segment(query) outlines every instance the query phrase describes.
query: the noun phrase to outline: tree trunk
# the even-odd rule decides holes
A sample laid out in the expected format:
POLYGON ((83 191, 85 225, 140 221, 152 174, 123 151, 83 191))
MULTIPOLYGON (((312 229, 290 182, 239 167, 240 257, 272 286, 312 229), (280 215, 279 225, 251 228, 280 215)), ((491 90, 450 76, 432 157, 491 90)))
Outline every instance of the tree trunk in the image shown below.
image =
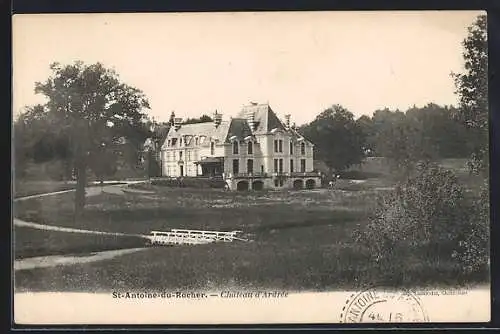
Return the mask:
POLYGON ((78 219, 82 214, 84 209, 85 203, 85 189, 87 181, 86 168, 86 164, 82 162, 79 162, 76 167, 77 169, 77 181, 75 197, 75 219, 78 219))
POLYGON ((64 180, 67 181, 71 181, 72 179, 73 167, 70 161, 68 160, 64 160, 64 180))

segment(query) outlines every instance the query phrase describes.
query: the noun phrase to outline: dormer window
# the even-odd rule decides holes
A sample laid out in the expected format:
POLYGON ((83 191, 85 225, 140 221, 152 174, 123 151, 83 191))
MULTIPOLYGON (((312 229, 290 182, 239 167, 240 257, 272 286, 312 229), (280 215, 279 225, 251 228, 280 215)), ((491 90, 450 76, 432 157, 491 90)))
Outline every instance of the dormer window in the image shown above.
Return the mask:
POLYGON ((171 143, 172 147, 175 147, 177 140, 177 138, 172 138, 171 143))
POLYGON ((233 154, 239 154, 239 143, 238 141, 234 141, 233 144, 233 154))
POLYGON ((249 143, 248 141, 247 148, 247 153, 249 154, 253 154, 253 143, 251 140, 249 143))

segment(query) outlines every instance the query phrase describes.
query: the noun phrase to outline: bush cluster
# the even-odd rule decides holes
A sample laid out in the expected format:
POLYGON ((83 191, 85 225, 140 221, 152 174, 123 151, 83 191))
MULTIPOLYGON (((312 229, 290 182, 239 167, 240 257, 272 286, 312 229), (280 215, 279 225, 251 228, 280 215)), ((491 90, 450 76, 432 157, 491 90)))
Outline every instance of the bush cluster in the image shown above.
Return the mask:
POLYGON ((377 262, 381 270, 390 271, 411 257, 416 263, 452 263, 464 273, 478 272, 488 266, 489 252, 489 199, 486 185, 481 198, 472 201, 465 196, 465 191, 452 172, 432 164, 417 165, 416 173, 406 181, 398 185, 392 193, 380 197, 368 224, 358 236, 368 249, 371 257, 377 262))

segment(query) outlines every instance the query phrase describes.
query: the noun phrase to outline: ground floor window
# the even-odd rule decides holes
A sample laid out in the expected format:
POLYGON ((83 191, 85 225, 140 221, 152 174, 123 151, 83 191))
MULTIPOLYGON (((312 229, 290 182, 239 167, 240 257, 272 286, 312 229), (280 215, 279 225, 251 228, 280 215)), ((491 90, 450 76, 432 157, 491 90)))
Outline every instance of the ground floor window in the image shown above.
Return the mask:
POLYGON ((306 161, 305 159, 301 159, 301 172, 305 172, 306 170, 306 161))
POLYGON ((278 179, 275 179, 274 182, 275 187, 278 187, 279 186, 279 182, 278 179))

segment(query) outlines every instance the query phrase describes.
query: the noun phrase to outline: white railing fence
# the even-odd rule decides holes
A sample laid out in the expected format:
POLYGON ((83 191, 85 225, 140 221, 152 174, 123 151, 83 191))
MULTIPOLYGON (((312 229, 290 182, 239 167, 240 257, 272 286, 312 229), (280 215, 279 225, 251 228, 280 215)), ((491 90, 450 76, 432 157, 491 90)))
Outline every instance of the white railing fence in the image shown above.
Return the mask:
POLYGON ((165 245, 188 244, 203 244, 217 242, 231 242, 235 240, 244 241, 248 240, 236 236, 242 231, 232 231, 228 232, 218 231, 193 230, 181 229, 173 229, 170 231, 151 231, 151 235, 148 236, 152 245, 165 245))

